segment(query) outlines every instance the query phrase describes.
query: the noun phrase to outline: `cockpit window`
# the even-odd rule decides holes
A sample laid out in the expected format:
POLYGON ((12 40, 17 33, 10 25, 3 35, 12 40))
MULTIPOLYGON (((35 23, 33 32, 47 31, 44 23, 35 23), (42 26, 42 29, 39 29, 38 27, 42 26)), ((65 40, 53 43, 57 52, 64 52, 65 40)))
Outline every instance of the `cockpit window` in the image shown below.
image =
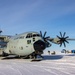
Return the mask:
POLYGON ((36 37, 36 34, 33 34, 33 37, 36 37))
POLYGON ((40 37, 40 35, 38 34, 36 35, 40 37))
POLYGON ((29 34, 25 37, 27 38, 36 37, 40 37, 40 35, 38 34, 29 34))
POLYGON ((33 37, 39 36, 38 37, 41 35, 37 34, 33 34, 33 37))
POLYGON ((26 38, 31 38, 32 37, 32 33, 28 33, 30 34, 27 34, 26 38))

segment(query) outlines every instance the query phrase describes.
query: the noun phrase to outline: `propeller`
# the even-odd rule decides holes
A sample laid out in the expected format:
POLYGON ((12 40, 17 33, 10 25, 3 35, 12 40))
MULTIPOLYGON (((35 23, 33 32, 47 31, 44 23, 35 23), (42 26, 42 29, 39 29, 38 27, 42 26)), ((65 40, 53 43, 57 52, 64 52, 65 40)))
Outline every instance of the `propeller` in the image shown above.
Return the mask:
POLYGON ((45 37, 47 32, 45 31, 43 36, 41 30, 40 33, 41 37, 45 40, 43 41, 49 40, 47 39, 51 37, 50 36, 46 37, 45 37))
POLYGON ((47 32, 45 30, 44 34, 44 36, 40 30, 40 34, 43 39, 45 42, 47 47, 50 47, 52 45, 48 42, 48 38, 50 38, 50 36, 47 36, 46 38, 46 34, 47 32))
POLYGON ((60 47, 61 47, 63 43, 64 47, 66 47, 65 41, 67 43, 70 43, 67 41, 68 40, 66 39, 70 37, 68 36, 65 37, 66 32, 63 33, 63 36, 61 32, 60 31, 60 36, 57 35, 57 37, 61 40, 57 41, 60 43, 60 47))

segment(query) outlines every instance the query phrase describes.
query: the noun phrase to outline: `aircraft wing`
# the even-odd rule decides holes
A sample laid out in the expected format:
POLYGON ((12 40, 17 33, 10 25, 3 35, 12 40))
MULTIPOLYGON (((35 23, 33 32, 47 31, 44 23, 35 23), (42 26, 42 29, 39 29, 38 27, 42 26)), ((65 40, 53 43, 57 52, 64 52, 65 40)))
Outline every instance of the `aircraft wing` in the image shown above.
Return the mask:
POLYGON ((67 41, 75 41, 75 39, 71 38, 60 38, 56 37, 58 38, 48 38, 49 41, 53 43, 58 44, 59 44, 61 48, 62 44, 63 44, 65 48, 66 46, 65 42, 66 43, 70 43, 67 41))
POLYGON ((42 38, 43 38, 46 43, 47 47, 50 47, 51 46, 50 42, 57 44, 61 45, 59 46, 61 47, 63 43, 64 47, 66 47, 66 44, 64 43, 70 43, 67 41, 75 41, 75 39, 72 39, 68 37, 70 36, 65 36, 66 32, 63 33, 63 35, 60 31, 60 36, 56 35, 58 36, 55 38, 51 38, 48 36, 49 37, 45 37, 45 36, 47 32, 43 33, 45 34, 43 36, 41 31, 40 30, 40 34, 42 38), (48 43, 48 41, 49 41, 49 42, 48 43))
POLYGON ((66 40, 75 41, 75 39, 71 38, 69 38, 66 40))
POLYGON ((57 36, 57 38, 48 38, 49 41, 53 43, 61 45, 59 46, 61 47, 63 43, 64 47, 66 47, 66 43, 70 43, 67 41, 75 41, 75 39, 73 38, 69 38, 68 36, 66 37, 61 37, 57 36))

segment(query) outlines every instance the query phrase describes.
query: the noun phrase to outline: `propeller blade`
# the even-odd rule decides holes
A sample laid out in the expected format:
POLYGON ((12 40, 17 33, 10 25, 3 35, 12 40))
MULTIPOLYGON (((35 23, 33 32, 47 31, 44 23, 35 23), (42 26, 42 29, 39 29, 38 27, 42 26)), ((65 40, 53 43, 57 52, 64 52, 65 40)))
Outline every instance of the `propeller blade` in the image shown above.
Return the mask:
POLYGON ((47 32, 45 31, 43 38, 44 36, 45 38, 45 36, 47 32))
POLYGON ((60 31, 60 35, 62 38, 62 33, 60 31))
POLYGON ((46 38, 46 39, 50 38, 50 36, 44 38, 46 38))
POLYGON ((66 40, 65 41, 66 43, 70 43, 66 40))
POLYGON ((65 37, 66 32, 64 32, 63 36, 61 32, 60 31, 60 36, 56 36, 61 40, 57 41, 60 42, 60 47, 61 47, 63 43, 64 47, 66 47, 66 44, 64 43, 70 43, 67 41, 67 37, 68 38, 70 37, 68 36, 65 37))
POLYGON ((50 36, 47 36, 46 38, 46 33, 48 32, 45 31, 43 36, 41 31, 40 30, 40 34, 46 45, 46 47, 50 47, 52 45, 49 43, 50 39, 49 40, 50 36))
POLYGON ((64 32, 63 37, 64 38, 66 33, 67 32, 64 32))
POLYGON ((61 38, 57 35, 57 36, 59 39, 61 38))
POLYGON ((66 37, 64 38, 66 39, 70 37, 68 36, 66 37))
POLYGON ((65 41, 64 43, 63 41, 64 47, 66 47, 65 41))
POLYGON ((42 38, 42 32, 40 30, 40 34, 42 38))
POLYGON ((61 48, 62 44, 62 42, 60 45, 61 48))

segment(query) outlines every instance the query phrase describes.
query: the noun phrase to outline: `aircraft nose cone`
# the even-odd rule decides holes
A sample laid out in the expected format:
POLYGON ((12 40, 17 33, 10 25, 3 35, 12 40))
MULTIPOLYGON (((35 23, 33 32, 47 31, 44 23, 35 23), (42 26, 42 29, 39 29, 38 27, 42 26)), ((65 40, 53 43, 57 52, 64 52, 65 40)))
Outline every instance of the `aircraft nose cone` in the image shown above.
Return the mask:
POLYGON ((43 41, 39 40, 37 41, 33 44, 34 46, 35 51, 40 51, 40 52, 44 50, 46 47, 45 43, 43 41))

